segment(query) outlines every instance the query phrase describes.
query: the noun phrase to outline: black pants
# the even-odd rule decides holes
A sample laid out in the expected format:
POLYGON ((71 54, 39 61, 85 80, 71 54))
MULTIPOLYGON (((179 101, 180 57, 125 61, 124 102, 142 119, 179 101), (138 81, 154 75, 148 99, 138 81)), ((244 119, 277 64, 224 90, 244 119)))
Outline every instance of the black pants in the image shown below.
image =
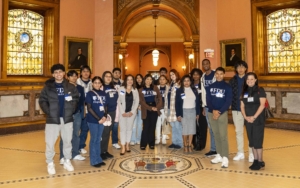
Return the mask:
MULTIPOLYGON (((193 136, 193 140, 194 150, 195 150, 199 151, 204 149, 206 145, 207 133, 207 124, 206 117, 201 113, 200 113, 198 123, 196 119, 196 135, 193 136)), ((203 111, 199 111, 201 112, 203 111)))
POLYGON ((147 115, 146 119, 143 119, 143 127, 141 139, 140 147, 146 147, 149 143, 149 146, 154 146, 155 144, 155 134, 156 124, 158 116, 158 113, 155 111, 148 111, 147 109, 147 115))
POLYGON ((116 113, 115 111, 113 112, 108 112, 108 113, 111 117, 112 118, 112 122, 111 126, 104 126, 103 133, 102 132, 101 148, 101 153, 103 153, 107 152, 108 148, 109 141, 110 135, 112 128, 115 118, 116 113))

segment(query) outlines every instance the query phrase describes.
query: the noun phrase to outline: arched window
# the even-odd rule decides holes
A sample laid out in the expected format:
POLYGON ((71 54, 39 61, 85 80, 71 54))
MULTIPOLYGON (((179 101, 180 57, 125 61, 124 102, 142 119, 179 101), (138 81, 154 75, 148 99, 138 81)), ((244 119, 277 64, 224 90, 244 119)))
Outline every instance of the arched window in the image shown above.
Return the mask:
POLYGON ((44 24, 44 17, 41 15, 31 11, 22 9, 14 9, 8 11, 8 22, 7 45, 7 75, 43 75, 43 46, 44 24))
POLYGON ((267 45, 267 53, 268 73, 300 73, 300 13, 300 9, 289 8, 276 11, 266 16, 266 23, 267 45))

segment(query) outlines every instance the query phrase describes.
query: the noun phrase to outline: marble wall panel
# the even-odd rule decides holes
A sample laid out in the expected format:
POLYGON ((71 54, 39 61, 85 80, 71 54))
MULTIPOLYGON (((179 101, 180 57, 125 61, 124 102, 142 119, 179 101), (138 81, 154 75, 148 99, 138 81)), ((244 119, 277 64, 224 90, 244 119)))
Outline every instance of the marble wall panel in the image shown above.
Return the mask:
POLYGON ((12 117, 29 116, 29 95, 25 94, 26 95, 1 95, 0 104, 0 118, 12 117))
POLYGON ((300 93, 298 92, 287 92, 285 96, 284 94, 282 97, 282 103, 283 113, 292 114, 300 114, 300 93))
POLYGON ((44 114, 44 113, 40 107, 38 100, 39 101, 38 97, 37 99, 36 97, 35 108, 35 115, 37 115, 44 114))
POLYGON ((271 92, 266 92, 267 98, 268 101, 271 108, 275 108, 276 106, 276 100, 274 94, 271 92))

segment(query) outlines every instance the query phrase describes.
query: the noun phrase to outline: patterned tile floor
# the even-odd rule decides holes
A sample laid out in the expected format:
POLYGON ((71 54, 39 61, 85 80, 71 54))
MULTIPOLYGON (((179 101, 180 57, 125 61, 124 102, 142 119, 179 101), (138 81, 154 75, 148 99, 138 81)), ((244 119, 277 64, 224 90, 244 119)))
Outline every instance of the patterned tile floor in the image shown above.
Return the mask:
MULTIPOLYGON (((0 136, 0 187, 20 187, 24 188, 31 187, 85 187, 122 188, 120 187, 132 188, 161 187, 165 188, 198 187, 221 188, 230 187, 271 187, 286 188, 295 187, 300 187, 300 132, 265 128, 264 159, 266 163, 266 169, 259 171, 250 171, 248 168, 250 164, 247 159, 239 161, 233 161, 232 159, 236 152, 235 134, 233 125, 228 125, 229 132, 228 136, 229 140, 230 152, 229 168, 225 169, 220 168, 219 164, 212 165, 209 158, 204 157, 204 153, 208 152, 209 142, 205 150, 188 154, 184 154, 182 150, 177 150, 169 149, 163 145, 159 145, 153 150, 140 151, 138 145, 132 147, 132 151, 123 156, 119 156, 119 150, 113 149, 110 144, 110 153, 114 154, 116 158, 106 161, 106 166, 98 169, 90 166, 88 156, 86 161, 72 161, 75 171, 71 173, 66 171, 59 163, 59 155, 55 154, 55 161, 57 174, 51 177, 47 173, 44 152, 45 144, 43 131, 32 132, 20 134, 0 136)), ((246 143, 246 133, 245 135, 245 156, 248 156, 248 149, 246 143)), ((59 151, 57 142, 55 151, 59 151)))

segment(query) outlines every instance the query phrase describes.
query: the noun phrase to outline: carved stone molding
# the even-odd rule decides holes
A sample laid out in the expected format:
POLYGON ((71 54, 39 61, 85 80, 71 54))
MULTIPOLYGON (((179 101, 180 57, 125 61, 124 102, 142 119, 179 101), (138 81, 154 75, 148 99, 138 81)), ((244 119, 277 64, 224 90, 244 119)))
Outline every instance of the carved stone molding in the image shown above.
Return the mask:
POLYGON ((287 92, 283 91, 285 92, 281 92, 282 97, 286 97, 287 96, 287 92))
POLYGON ((282 114, 287 114, 287 108, 282 108, 281 113, 282 114))
POLYGON ((23 116, 29 116, 29 111, 23 111, 23 116))
POLYGON ((30 96, 30 95, 31 94, 24 94, 24 101, 25 99, 28 100, 30 96))
POLYGON ((35 116, 40 115, 40 111, 39 110, 35 110, 35 116))
POLYGON ((35 95, 35 99, 41 98, 40 97, 40 93, 36 93, 35 95))
POLYGON ((276 91, 272 91, 270 92, 272 97, 276 97, 276 91))

